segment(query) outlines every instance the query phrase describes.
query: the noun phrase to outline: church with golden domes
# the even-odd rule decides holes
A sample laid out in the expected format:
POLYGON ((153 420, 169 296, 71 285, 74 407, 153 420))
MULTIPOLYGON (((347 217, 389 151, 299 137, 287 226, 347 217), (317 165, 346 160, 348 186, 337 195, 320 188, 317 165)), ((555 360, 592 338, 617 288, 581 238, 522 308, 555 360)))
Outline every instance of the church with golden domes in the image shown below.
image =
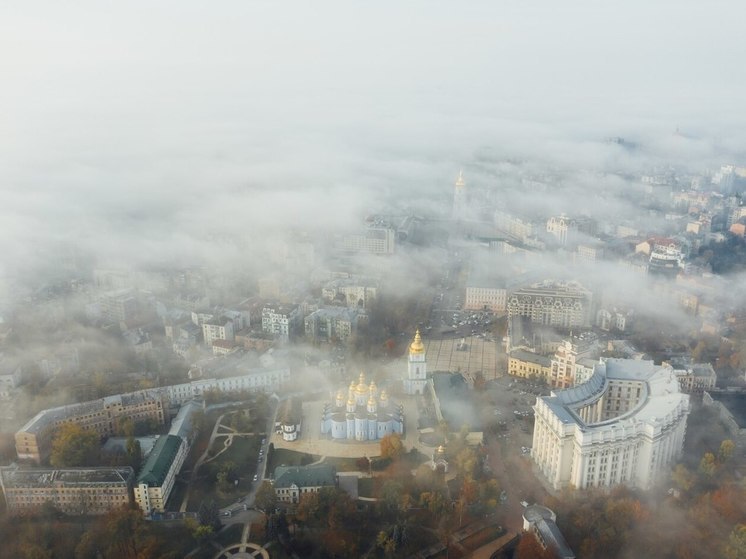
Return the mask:
POLYGON ((357 382, 352 381, 347 391, 347 396, 345 400, 344 390, 340 389, 337 393, 334 401, 324 405, 321 421, 321 434, 331 434, 332 439, 339 440, 374 441, 393 433, 403 434, 404 424, 403 407, 390 400, 385 389, 379 391, 375 383, 366 384, 365 374, 361 373, 357 382))
POLYGON ((403 383, 405 393, 410 395, 423 394, 427 381, 427 366, 425 352, 425 347, 422 341, 419 330, 417 330, 414 339, 409 346, 407 375, 403 383))

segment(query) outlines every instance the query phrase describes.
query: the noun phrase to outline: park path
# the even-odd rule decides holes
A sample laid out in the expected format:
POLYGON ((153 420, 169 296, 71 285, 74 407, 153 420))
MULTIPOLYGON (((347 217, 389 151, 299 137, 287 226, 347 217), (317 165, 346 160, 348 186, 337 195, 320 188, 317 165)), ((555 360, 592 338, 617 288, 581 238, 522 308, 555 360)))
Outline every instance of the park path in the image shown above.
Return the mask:
POLYGON ((215 439, 218 434, 217 431, 220 426, 222 421, 226 414, 223 414, 218 417, 205 450, 193 467, 185 494, 180 507, 180 512, 186 512, 187 505, 191 494, 191 490, 194 479, 202 464, 208 456, 208 453, 215 439))

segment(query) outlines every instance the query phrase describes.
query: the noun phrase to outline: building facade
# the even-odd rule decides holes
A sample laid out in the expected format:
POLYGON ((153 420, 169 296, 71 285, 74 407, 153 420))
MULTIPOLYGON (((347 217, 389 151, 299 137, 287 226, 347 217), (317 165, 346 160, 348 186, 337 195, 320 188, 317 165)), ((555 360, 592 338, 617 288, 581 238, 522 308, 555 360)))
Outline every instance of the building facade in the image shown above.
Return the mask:
POLYGON ((532 322, 567 329, 591 326, 592 298, 592 293, 576 282, 564 282, 546 281, 516 290, 508 298, 508 308, 509 316, 524 316, 529 318, 532 322))
POLYGON ((317 310, 306 317, 304 320, 305 333, 306 337, 316 342, 346 341, 356 331, 359 317, 357 309, 338 307, 328 307, 317 310))
POLYGON ((473 310, 497 312, 503 312, 506 310, 507 296, 507 291, 505 288, 482 286, 473 286, 467 285, 465 293, 464 310, 473 310))
POLYGON ((281 466, 276 468, 272 484, 279 502, 293 504, 298 504, 303 495, 320 492, 323 488, 332 488, 337 486, 337 477, 335 468, 326 464, 318 464, 305 466, 281 466))
POLYGON ((211 346, 215 340, 234 341, 234 324, 232 320, 225 316, 222 316, 218 318, 205 321, 202 325, 202 332, 205 345, 211 346))
POLYGON ((134 488, 134 499, 145 515, 149 515, 154 512, 164 512, 166 504, 173 488, 176 476, 180 470, 186 457, 188 449, 187 441, 179 436, 169 434, 161 436, 156 443, 147 460, 138 474, 134 488))
POLYGON ((291 336, 295 334, 295 330, 301 319, 300 310, 298 306, 276 306, 267 306, 262 309, 262 329, 265 333, 272 334, 282 341, 288 341, 291 336))
POLYGON ((570 486, 581 489, 591 487, 608 487, 619 484, 647 489, 681 456, 689 410, 689 396, 682 393, 672 368, 656 366, 653 362, 622 359, 608 359, 596 365, 593 375, 588 382, 538 398, 534 407, 535 415, 532 454, 533 459, 548 482, 556 490, 570 486))
POLYGON ((378 225, 374 224, 367 228, 364 233, 356 234, 349 234, 342 237, 340 245, 341 250, 349 252, 365 252, 373 254, 383 255, 394 254, 396 247, 396 230, 393 228, 384 224, 378 225))
POLYGON ((47 502, 67 515, 99 515, 129 504, 132 498, 132 485, 134 474, 132 467, 103 468, 25 469, 11 467, 0 469, 0 485, 3 491, 8 512, 12 515, 28 514, 38 512, 47 502))
POLYGON ((532 352, 521 350, 510 351, 508 363, 508 374, 515 377, 543 381, 549 383, 551 368, 551 363, 549 358, 532 352))
POLYGON ((23 426, 15 435, 16 450, 19 460, 40 463, 47 460, 51 451, 52 438, 57 428, 66 423, 75 423, 87 429, 94 431, 102 437, 111 436, 119 431, 123 420, 141 421, 153 421, 163 425, 165 421, 165 410, 167 402, 161 390, 153 389, 118 395, 41 411, 23 426))

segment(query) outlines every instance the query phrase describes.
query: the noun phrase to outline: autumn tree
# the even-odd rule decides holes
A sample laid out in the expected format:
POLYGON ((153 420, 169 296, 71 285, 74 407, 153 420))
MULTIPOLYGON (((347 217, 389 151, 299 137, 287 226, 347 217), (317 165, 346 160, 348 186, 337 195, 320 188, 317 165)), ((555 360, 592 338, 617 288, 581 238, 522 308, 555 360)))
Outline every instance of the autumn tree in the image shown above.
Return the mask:
POLYGON ((456 456, 454 462, 459 473, 466 478, 471 479, 474 475, 477 463, 477 456, 475 451, 469 447, 464 447, 456 456))
POLYGON ((394 460, 398 458, 404 451, 403 443, 400 435, 396 433, 392 433, 383 437, 380 441, 380 450, 382 458, 388 458, 394 460))
POLYGON ((257 491, 255 498, 255 504, 258 509, 267 512, 273 511, 275 509, 277 502, 277 497, 274 489, 271 483, 265 480, 257 491))
POLYGON ((724 550, 724 555, 726 559, 746 559, 746 524, 738 524, 733 530, 730 535, 724 550))
POLYGON ((50 457, 50 464, 55 467, 69 467, 92 466, 96 465, 98 461, 100 443, 98 433, 88 430, 74 423, 65 423, 59 427, 52 440, 52 449, 50 457))
POLYGON ((706 452, 700 462, 699 468, 699 472, 703 475, 709 478, 713 476, 717 468, 716 460, 714 454, 706 452))
POLYGON ((732 457, 735 446, 733 441, 729 439, 725 439, 721 444, 719 448, 718 455, 718 464, 724 464, 732 457))

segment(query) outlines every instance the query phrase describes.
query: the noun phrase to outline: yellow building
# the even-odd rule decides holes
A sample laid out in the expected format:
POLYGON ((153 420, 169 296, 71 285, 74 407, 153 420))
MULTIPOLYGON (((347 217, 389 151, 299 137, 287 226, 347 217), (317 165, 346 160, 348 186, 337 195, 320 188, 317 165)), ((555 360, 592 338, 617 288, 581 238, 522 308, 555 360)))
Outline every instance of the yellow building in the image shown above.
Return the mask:
POLYGON ((165 423, 164 406, 164 397, 158 390, 128 393, 41 411, 21 428, 15 435, 16 450, 19 460, 28 460, 40 463, 47 459, 51 451, 51 443, 55 430, 65 423, 75 423, 87 429, 95 431, 101 437, 111 436, 119 431, 121 422, 126 419, 136 422, 153 420, 161 424, 165 423))
POLYGON ((530 379, 540 379, 549 382, 551 371, 551 360, 544 356, 521 350, 515 350, 510 353, 508 364, 508 375, 530 379))
POLYGON ((3 491, 8 511, 12 514, 32 513, 41 509, 47 502, 66 514, 73 515, 83 515, 104 514, 116 508, 129 504, 131 500, 131 490, 134 473, 132 468, 128 466, 113 468, 22 469, 15 467, 0 469, 0 485, 3 491))

